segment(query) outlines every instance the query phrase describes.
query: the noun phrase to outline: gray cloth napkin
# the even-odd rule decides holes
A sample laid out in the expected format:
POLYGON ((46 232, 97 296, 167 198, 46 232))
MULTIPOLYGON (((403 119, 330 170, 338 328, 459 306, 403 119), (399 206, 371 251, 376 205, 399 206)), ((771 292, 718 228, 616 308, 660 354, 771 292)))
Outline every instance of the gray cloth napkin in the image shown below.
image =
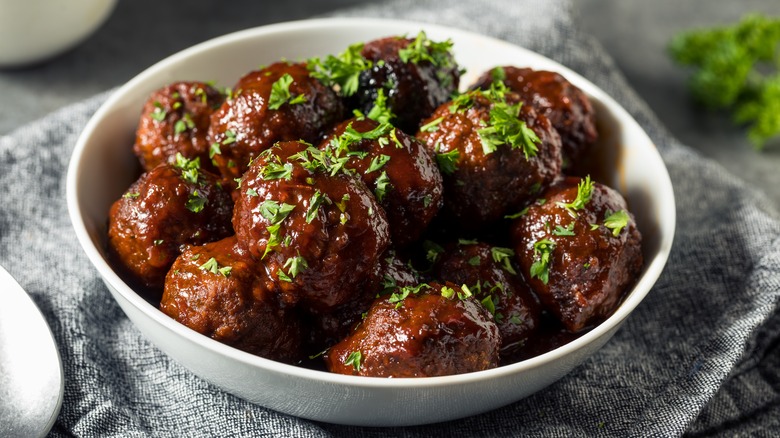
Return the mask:
POLYGON ((562 0, 475 0, 460 2, 428 0, 400 0, 366 6, 335 14, 402 18, 448 25, 494 36, 539 52, 578 71, 620 102, 650 134, 667 164, 675 189, 678 208, 678 231, 669 263, 656 286, 610 343, 556 384, 522 401, 485 414, 448 423, 408 428, 382 429, 348 427, 312 422, 276 413, 224 393, 172 361, 141 336, 116 305, 78 245, 66 212, 64 179, 71 151, 83 126, 108 95, 103 94, 55 112, 0 139, 0 262, 27 290, 44 313, 59 346, 65 373, 65 399, 51 436, 407 436, 648 436, 773 435, 780 427, 780 337, 780 314, 775 310, 780 289, 780 224, 775 213, 766 211, 763 197, 720 168, 674 140, 633 92, 600 47, 573 26, 569 2, 562 0))

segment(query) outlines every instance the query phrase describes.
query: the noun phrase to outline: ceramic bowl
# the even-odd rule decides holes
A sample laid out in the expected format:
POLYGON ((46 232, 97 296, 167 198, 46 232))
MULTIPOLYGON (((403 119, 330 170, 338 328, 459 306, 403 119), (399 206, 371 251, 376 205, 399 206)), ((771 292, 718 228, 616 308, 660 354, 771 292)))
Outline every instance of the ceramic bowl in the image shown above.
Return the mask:
POLYGON ((68 209, 79 241, 118 304, 137 327, 159 349, 203 379, 243 399, 277 411, 314 420, 351 425, 398 426, 439 422, 478 414, 517 401, 557 381, 605 344, 653 287, 667 260, 675 228, 675 203, 670 179, 656 147, 634 119, 608 95, 578 74, 542 56, 506 42, 456 29, 413 22, 372 19, 324 19, 284 23, 247 30, 210 40, 176 54, 152 66, 115 92, 90 119, 74 150, 67 177, 68 209), (352 43, 398 34, 415 35, 423 29, 432 40, 453 40, 456 60, 468 70, 461 82, 468 86, 479 74, 497 65, 513 65, 558 71, 592 97, 601 134, 599 160, 604 171, 598 180, 619 190, 625 196, 643 234, 644 268, 639 279, 616 312, 599 326, 574 341, 532 359, 486 371, 442 377, 387 379, 339 375, 283 364, 252 355, 214 341, 172 320, 137 294, 113 270, 106 257, 106 224, 109 207, 136 178, 137 166, 131 147, 142 104, 153 90, 176 80, 214 80, 222 86, 232 86, 241 75, 282 58, 293 60, 339 53, 352 43))

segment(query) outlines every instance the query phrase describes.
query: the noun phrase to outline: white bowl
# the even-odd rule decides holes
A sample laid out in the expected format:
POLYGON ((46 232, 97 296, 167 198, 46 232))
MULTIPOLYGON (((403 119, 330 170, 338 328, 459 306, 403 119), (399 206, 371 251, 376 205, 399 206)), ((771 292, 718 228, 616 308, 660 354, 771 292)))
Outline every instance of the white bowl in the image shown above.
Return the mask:
POLYGON ((200 377, 243 399, 284 413, 320 421, 352 425, 397 426, 439 422, 481 413, 517 401, 555 382, 604 345, 647 294, 662 271, 671 247, 675 226, 675 208, 673 192, 668 173, 654 145, 635 120, 609 96, 576 73, 540 55, 502 41, 451 28, 411 22, 374 19, 322 19, 277 24, 231 34, 192 47, 155 64, 115 92, 92 117, 76 145, 68 171, 67 188, 68 208, 78 239, 119 305, 142 333, 161 350, 200 377), (259 66, 284 58, 293 60, 339 53, 350 44, 396 34, 416 35, 423 28, 432 40, 452 39, 457 62, 468 69, 462 84, 470 84, 479 74, 495 66, 506 64, 558 71, 593 98, 602 135, 600 145, 602 162, 612 163, 599 180, 619 190, 627 198, 643 235, 644 269, 635 287, 612 316, 588 333, 570 343, 532 359, 486 371, 444 377, 389 379, 339 375, 283 364, 252 355, 214 341, 174 321, 135 293, 115 272, 105 258, 106 222, 109 207, 134 180, 137 167, 131 148, 134 132, 143 103, 151 91, 176 80, 216 80, 219 84, 232 86, 239 77, 259 66))
POLYGON ((0 67, 22 66, 49 58, 75 46, 97 30, 106 20, 116 6, 117 0, 69 0, 65 2, 53 2, 49 0, 0 0, 0 67))

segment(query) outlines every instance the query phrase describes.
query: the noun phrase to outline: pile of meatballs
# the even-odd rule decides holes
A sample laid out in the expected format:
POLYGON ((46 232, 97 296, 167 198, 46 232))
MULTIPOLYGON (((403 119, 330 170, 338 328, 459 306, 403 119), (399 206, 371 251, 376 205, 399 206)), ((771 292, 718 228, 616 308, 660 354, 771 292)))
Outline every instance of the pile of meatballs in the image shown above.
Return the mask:
POLYGON ((496 66, 460 93, 461 74, 449 41, 432 41, 422 32, 416 36, 392 36, 350 46, 342 53, 298 62, 280 61, 247 73, 231 88, 219 89, 207 82, 175 82, 151 93, 142 111, 133 148, 144 172, 109 209, 108 250, 113 265, 129 284, 173 319, 206 336, 264 358, 343 374, 394 378, 438 376, 485 370, 541 354, 588 331, 611 314, 642 270, 641 236, 621 194, 591 178, 584 167, 598 138, 593 108, 587 96, 558 73, 508 66, 496 66))

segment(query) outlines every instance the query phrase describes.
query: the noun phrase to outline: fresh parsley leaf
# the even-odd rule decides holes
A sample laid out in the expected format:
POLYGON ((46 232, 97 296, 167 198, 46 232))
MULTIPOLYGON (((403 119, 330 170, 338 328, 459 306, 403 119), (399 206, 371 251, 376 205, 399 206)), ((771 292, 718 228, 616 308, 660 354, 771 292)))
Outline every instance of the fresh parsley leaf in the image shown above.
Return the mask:
POLYGON ((338 85, 343 96, 351 96, 356 92, 359 86, 359 79, 360 73, 371 68, 374 64, 362 56, 363 43, 360 43, 351 45, 343 52, 337 56, 329 55, 322 61, 318 58, 313 58, 308 61, 307 65, 310 72, 311 76, 330 86, 333 85, 338 85))
POLYGON ((286 73, 272 84, 271 91, 268 102, 268 108, 272 110, 277 110, 291 99, 291 96, 289 88, 293 81, 293 78, 290 74, 286 73))
POLYGON ((570 203, 558 202, 555 204, 566 209, 570 216, 574 217, 578 216, 577 210, 582 210, 590 200, 593 193, 594 183, 588 175, 578 183, 577 194, 574 200, 570 203))
POLYGON ((458 169, 457 164, 460 158, 460 153, 456 148, 450 151, 445 153, 437 153, 435 156, 437 164, 442 173, 449 175, 453 173, 458 169))
POLYGON ((359 372, 361 367, 362 355, 360 351, 352 351, 344 361, 344 365, 352 366, 356 372, 359 372))
POLYGON ((625 209, 615 212, 607 215, 604 220, 604 226, 612 230, 613 236, 617 237, 624 227, 628 226, 629 216, 625 209))
POLYGON ((555 247, 555 243, 547 239, 542 239, 534 242, 534 261, 530 268, 530 274, 531 278, 537 278, 545 284, 547 284, 549 280, 549 271, 551 259, 551 254, 555 247))

